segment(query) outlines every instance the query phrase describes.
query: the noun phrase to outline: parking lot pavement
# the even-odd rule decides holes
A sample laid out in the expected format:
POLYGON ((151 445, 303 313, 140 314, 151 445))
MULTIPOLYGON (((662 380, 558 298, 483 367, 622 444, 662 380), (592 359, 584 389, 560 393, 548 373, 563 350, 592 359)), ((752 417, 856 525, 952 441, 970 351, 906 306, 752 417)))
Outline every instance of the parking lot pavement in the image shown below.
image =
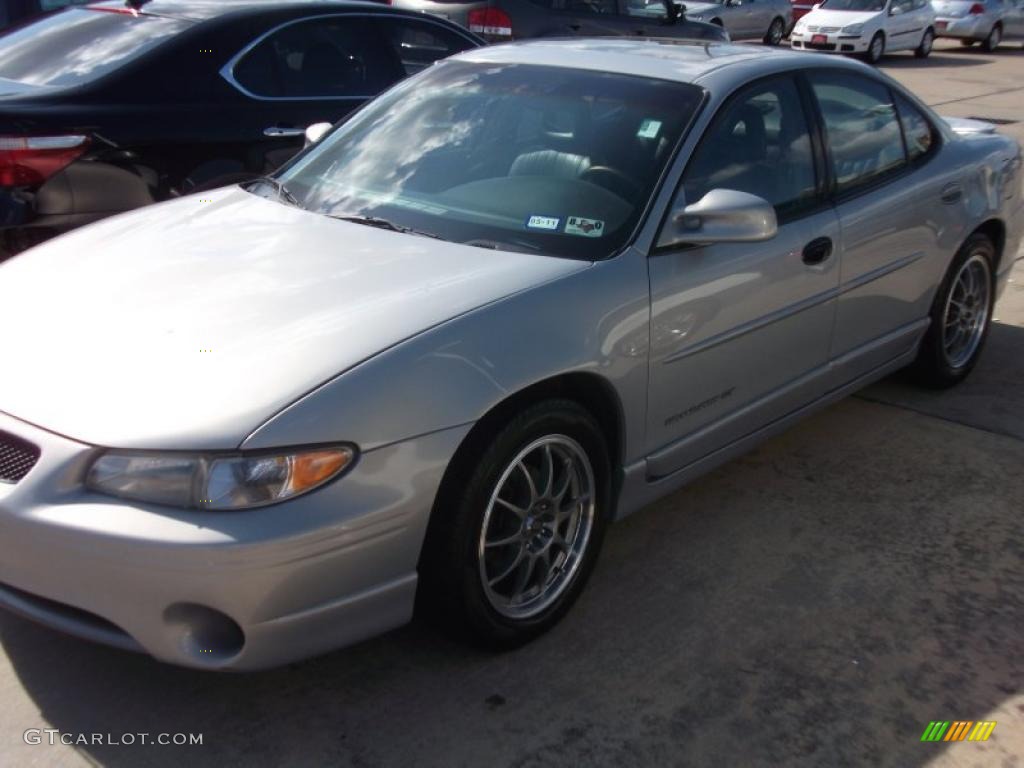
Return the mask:
MULTIPOLYGON (((254 764, 396 766, 784 765, 1015 766, 1024 756, 1024 397, 1024 268, 1001 301, 987 351, 969 383, 949 393, 920 393, 896 377, 849 399, 611 529, 594 579, 566 621, 543 639, 514 653, 492 656, 468 649, 417 625, 350 649, 277 671, 248 675, 197 673, 67 638, 5 614, 0 615, 0 763, 9 765, 226 766, 254 764), (25 744, 24 730, 54 728, 68 735, 101 733, 125 742, 122 734, 203 733, 203 746, 50 746, 25 744), (991 739, 984 743, 920 743, 928 722, 935 720, 997 720, 991 739)), ((947 114, 1024 120, 1023 51, 1010 49, 989 56, 940 43, 930 63, 895 55, 884 67, 947 114)), ((1001 128, 1023 139, 1020 123, 1001 128)))

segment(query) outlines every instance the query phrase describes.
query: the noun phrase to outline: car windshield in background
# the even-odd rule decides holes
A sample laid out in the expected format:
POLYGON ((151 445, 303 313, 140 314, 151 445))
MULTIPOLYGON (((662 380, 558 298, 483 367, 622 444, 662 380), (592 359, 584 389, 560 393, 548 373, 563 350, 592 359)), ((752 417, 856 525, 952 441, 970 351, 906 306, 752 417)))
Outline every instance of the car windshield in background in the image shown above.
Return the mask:
POLYGON ((603 259, 626 244, 681 136, 700 104, 702 90, 689 84, 602 72, 519 64, 479 64, 457 61, 439 64, 377 99, 278 175, 288 191, 305 209, 337 217, 362 217, 367 224, 419 231, 460 243, 583 259, 603 259))
POLYGON ((886 4, 886 0, 826 0, 821 3, 821 7, 829 10, 848 11, 871 12, 878 12, 883 10, 886 4))
POLYGON ((0 78, 41 86, 71 87, 91 81, 118 68, 131 59, 191 26, 191 22, 171 18, 85 9, 73 9, 41 18, 35 22, 0 35, 0 78))

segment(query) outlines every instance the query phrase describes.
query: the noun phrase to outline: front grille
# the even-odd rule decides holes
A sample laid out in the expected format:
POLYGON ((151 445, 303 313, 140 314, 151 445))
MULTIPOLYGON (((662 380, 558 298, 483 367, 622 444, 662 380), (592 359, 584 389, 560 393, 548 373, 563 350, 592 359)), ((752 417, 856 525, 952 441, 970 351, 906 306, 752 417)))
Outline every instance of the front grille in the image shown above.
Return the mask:
POLYGON ((836 44, 823 44, 806 42, 805 44, 805 48, 816 50, 832 51, 836 50, 836 44))
POLYGON ((817 26, 811 25, 807 27, 807 31, 811 33, 832 33, 840 31, 840 27, 828 26, 817 26))
POLYGON ((0 430, 0 482, 16 483, 25 477, 39 459, 40 451, 38 447, 22 439, 0 430))

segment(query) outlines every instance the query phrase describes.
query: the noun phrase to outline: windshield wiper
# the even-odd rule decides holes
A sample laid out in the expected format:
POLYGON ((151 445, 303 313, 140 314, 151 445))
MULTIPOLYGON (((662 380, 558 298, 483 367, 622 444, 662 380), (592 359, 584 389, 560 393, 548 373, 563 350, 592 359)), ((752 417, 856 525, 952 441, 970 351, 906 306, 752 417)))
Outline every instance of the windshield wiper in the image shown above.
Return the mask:
POLYGON ((285 186, 281 181, 275 178, 267 176, 262 176, 245 183, 246 186, 258 184, 265 184, 273 188, 277 194, 278 199, 282 200, 293 206, 301 208, 302 206, 298 200, 285 186))
POLYGON ((336 215, 326 214, 331 218, 338 220, 375 227, 405 234, 410 234, 437 239, 446 240, 441 235, 431 232, 417 229, 397 224, 387 219, 379 217, 359 215, 336 215))

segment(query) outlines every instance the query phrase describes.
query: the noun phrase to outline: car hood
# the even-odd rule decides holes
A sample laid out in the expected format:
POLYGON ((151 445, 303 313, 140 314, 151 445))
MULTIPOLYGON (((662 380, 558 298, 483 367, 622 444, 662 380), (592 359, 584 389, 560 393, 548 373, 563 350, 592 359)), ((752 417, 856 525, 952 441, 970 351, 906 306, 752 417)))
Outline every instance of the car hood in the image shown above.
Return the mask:
POLYGON ((834 26, 841 27, 854 24, 863 24, 881 17, 881 12, 865 11, 851 11, 831 10, 820 8, 810 12, 800 20, 806 25, 827 26, 834 26))
POLYGON ((404 339, 489 302, 588 267, 589 263, 537 255, 494 251, 338 221, 249 194, 236 187, 158 205, 103 221, 37 247, 0 265, 0 327, 5 328, 0 386, 0 411, 58 433, 92 444, 130 448, 193 449, 234 448, 268 418, 327 380, 404 339))
POLYGON ((720 6, 714 3, 688 2, 685 2, 685 15, 689 17, 708 12, 715 12, 719 10, 720 6))

